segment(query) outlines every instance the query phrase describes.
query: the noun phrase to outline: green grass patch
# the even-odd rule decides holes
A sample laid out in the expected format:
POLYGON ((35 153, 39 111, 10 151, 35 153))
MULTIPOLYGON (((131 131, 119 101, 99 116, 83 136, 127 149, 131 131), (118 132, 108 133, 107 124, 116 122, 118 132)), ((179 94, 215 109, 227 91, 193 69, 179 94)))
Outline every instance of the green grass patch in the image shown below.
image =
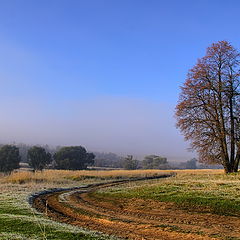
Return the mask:
POLYGON ((76 232, 77 233, 66 231, 62 231, 57 228, 51 227, 48 225, 42 223, 42 220, 39 219, 34 221, 30 221, 19 218, 9 217, 2 217, 4 216, 0 217, 0 222, 4 224, 0 224, 0 232, 10 232, 11 234, 20 235, 30 239, 35 238, 46 239, 50 240, 51 239, 58 240, 56 239, 67 240, 79 240, 83 239, 90 240, 105 239, 107 238, 96 237, 82 233, 76 232))
POLYGON ((57 187, 57 186, 48 185, 50 186, 42 185, 23 185, 9 184, 5 185, 0 183, 0 239, 3 240, 84 240, 105 240, 116 239, 106 235, 102 235, 73 226, 53 221, 45 217, 31 208, 27 201, 27 199, 31 192, 40 191, 48 187, 48 188, 57 187))
POLYGON ((28 209, 21 209, 17 207, 10 205, 7 204, 5 205, 1 203, 0 206, 0 217, 2 213, 3 214, 8 214, 10 213, 14 215, 30 215, 33 213, 28 209))
POLYGON ((188 175, 188 179, 185 175, 180 175, 172 178, 149 181, 142 184, 130 183, 123 185, 109 188, 98 191, 95 195, 99 197, 104 197, 116 199, 127 198, 153 199, 162 202, 171 202, 182 208, 190 211, 205 212, 224 215, 240 216, 240 184, 239 175, 228 175, 228 176, 220 174, 210 176, 206 174, 204 175, 188 175))

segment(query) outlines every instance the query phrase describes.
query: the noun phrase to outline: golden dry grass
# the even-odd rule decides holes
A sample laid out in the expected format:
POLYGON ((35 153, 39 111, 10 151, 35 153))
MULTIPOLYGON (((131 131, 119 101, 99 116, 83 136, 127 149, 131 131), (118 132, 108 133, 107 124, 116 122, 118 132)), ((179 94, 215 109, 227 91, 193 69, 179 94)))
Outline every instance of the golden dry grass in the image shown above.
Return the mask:
POLYGON ((162 171, 156 170, 147 170, 143 171, 141 170, 131 171, 123 170, 101 171, 95 171, 83 170, 79 171, 59 170, 44 170, 46 171, 39 172, 21 171, 12 173, 8 176, 2 177, 3 182, 15 183, 38 182, 53 182, 57 183, 61 182, 74 181, 82 180, 88 178, 112 179, 117 178, 140 177, 151 176, 155 175, 162 174, 162 171))
POLYGON ((95 178, 104 179, 118 179, 123 178, 142 177, 146 177, 159 175, 173 173, 177 173, 177 175, 185 176, 189 178, 189 175, 210 175, 223 174, 223 170, 212 170, 206 169, 208 170, 120 170, 102 171, 104 170, 96 171, 82 170, 78 171, 62 170, 45 170, 41 172, 20 171, 11 173, 9 176, 1 176, 0 181, 4 183, 20 183, 20 184, 24 183, 33 182, 37 183, 39 182, 60 183, 65 183, 73 181, 77 181, 85 179, 97 179, 95 178))

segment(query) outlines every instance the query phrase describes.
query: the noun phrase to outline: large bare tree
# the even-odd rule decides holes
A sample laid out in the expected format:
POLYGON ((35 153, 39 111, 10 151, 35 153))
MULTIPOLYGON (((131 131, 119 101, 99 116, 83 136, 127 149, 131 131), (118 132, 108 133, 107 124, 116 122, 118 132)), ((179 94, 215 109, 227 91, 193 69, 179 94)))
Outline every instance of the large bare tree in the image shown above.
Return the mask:
POLYGON ((199 59, 197 63, 189 72, 186 81, 182 87, 178 103, 176 109, 177 127, 179 127, 186 140, 190 140, 192 146, 199 154, 200 161, 206 163, 218 163, 223 165, 226 173, 237 172, 240 158, 240 78, 240 56, 236 49, 227 41, 220 41, 207 48, 206 54, 203 58, 199 59))

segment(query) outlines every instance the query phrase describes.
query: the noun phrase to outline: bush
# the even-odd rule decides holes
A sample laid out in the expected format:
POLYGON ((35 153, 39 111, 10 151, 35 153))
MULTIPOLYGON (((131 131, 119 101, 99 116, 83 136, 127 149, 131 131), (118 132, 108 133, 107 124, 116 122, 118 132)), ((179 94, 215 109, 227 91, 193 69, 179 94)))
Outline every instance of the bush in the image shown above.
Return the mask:
POLYGON ((138 162, 135 158, 134 160, 132 155, 128 155, 124 160, 123 163, 124 169, 129 170, 133 170, 137 169, 138 163, 138 162))
POLYGON ((86 149, 84 147, 80 146, 71 146, 69 147, 63 147, 59 149, 59 151, 54 154, 54 159, 56 164, 56 168, 58 169, 75 170, 79 170, 86 169, 88 165, 92 165, 94 162, 95 155, 92 153, 87 153, 86 149))
POLYGON ((0 172, 9 173, 15 169, 20 168, 19 163, 21 159, 20 155, 19 154, 19 149, 15 146, 7 145, 5 145, 0 148, 0 172))
POLYGON ((33 171, 39 170, 43 171, 42 170, 45 166, 51 162, 51 154, 46 152, 46 151, 43 147, 33 146, 28 151, 28 152, 27 156, 29 165, 35 170, 33 171))

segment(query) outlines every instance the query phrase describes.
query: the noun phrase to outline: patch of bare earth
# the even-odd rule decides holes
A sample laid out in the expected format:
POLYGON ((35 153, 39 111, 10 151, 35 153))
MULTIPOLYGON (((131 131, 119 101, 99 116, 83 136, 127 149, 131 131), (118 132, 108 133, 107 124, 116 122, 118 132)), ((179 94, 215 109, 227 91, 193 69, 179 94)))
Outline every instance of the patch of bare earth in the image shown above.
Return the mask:
POLYGON ((240 218, 228 216, 222 216, 206 213, 189 212, 185 210, 177 209, 175 205, 171 203, 165 203, 151 200, 133 199, 113 199, 105 197, 100 197, 92 193, 100 188, 109 186, 111 184, 107 184, 100 186, 93 186, 86 189, 82 189, 57 193, 53 193, 40 196, 35 199, 33 206, 46 214, 55 220, 83 227, 123 238, 140 240, 145 239, 153 240, 158 239, 165 240, 187 240, 194 239, 198 240, 217 239, 240 239, 240 218))

